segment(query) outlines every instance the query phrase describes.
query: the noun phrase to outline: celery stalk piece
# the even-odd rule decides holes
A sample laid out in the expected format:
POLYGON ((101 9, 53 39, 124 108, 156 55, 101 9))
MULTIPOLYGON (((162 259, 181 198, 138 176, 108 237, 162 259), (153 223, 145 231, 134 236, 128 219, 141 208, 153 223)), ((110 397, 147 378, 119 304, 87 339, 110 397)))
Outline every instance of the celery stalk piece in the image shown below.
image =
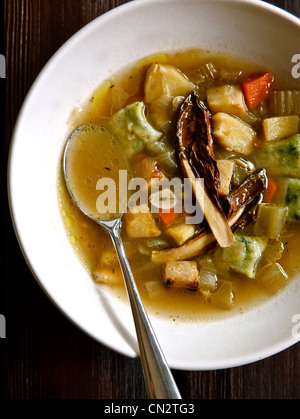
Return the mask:
POLYGON ((288 211, 288 207, 280 207, 272 205, 266 204, 259 204, 258 209, 258 213, 256 222, 254 227, 254 231, 255 235, 261 235, 266 236, 271 239, 277 239, 282 231, 284 226, 288 211))

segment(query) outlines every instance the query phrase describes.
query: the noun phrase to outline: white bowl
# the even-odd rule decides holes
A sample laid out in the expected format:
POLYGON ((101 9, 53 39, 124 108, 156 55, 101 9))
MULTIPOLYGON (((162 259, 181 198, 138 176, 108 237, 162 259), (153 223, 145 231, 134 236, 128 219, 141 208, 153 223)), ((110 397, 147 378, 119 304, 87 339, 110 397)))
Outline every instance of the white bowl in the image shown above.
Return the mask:
MULTIPOLYGON (((112 10, 88 24, 63 45, 44 68, 32 87, 22 108, 14 131, 9 164, 9 197, 12 216, 19 242, 25 257, 40 286, 59 309, 78 327, 103 344, 129 357, 136 357, 138 349, 129 305, 120 303, 113 297, 97 288, 75 254, 66 236, 58 206, 57 189, 57 170, 64 145, 70 131, 68 121, 73 109, 85 102, 99 83, 129 63, 158 52, 196 47, 238 55, 266 65, 287 80, 294 81, 291 74, 293 56, 299 52, 300 38, 300 20, 262 1, 231 0, 136 0, 112 10)), ((208 322, 175 322, 151 316, 152 323, 170 366, 177 369, 202 370, 226 368, 253 362, 279 352, 300 340, 297 330, 300 314, 300 275, 281 295, 256 308, 235 316, 208 322)))

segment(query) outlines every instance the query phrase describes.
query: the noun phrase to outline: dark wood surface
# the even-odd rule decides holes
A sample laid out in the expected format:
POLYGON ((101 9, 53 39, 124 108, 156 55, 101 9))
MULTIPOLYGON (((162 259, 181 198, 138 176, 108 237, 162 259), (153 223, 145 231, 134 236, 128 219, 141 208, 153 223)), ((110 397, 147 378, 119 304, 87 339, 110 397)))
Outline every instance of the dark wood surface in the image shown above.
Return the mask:
MULTIPOLYGON (((1 294, 3 305, 0 312, 6 317, 6 338, 0 340, 4 351, 4 399, 34 399, 146 399, 146 393, 139 359, 129 359, 99 344, 87 336, 70 323, 47 298, 35 280, 26 264, 16 241, 7 210, 5 224, 5 276, 2 280, 1 294)), ((6 56, 7 71, 5 83, 6 94, 5 103, 5 157, 7 157, 12 131, 20 108, 26 94, 42 67, 59 47, 79 29, 96 17, 117 6, 127 2, 124 0, 4 0, 4 22, 5 50, 0 52, 6 56)), ((225 370, 198 372, 174 371, 174 376, 184 399, 253 399, 257 398, 276 399, 297 399, 300 395, 300 343, 278 354, 261 361, 244 366, 225 370)), ((270 2, 300 17, 300 0, 278 0, 270 2)))

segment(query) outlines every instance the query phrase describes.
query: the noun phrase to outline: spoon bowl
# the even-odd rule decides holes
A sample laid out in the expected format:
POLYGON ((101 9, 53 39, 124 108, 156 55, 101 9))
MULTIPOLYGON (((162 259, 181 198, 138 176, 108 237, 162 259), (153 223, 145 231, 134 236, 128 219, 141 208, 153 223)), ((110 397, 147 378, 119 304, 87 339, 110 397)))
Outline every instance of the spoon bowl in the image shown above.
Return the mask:
MULTIPOLYGON (((102 143, 106 141, 105 148, 108 149, 107 140, 108 134, 103 127, 87 126, 83 126, 74 131, 69 137, 65 146, 63 156, 63 172, 66 185, 69 193, 76 206, 88 217, 105 229, 110 236, 116 251, 125 283, 135 325, 141 360, 148 394, 150 399, 181 399, 177 386, 154 332, 148 316, 142 302, 129 264, 121 237, 122 217, 122 213, 100 213, 95 210, 93 203, 83 201, 82 188, 77 186, 73 171, 76 171, 76 165, 73 161, 82 161, 82 156, 78 153, 77 142, 84 140, 87 145, 90 136, 87 138, 85 134, 92 132, 92 138, 97 140, 95 143, 96 148, 101 148, 102 143)), ((120 163, 126 166, 126 162, 122 158, 121 149, 118 148, 118 142, 115 138, 110 144, 114 155, 120 163), (120 150, 120 156, 117 155, 120 150)), ((94 193, 96 189, 88 193, 89 197, 95 198, 94 193)), ((124 203, 117 208, 124 208, 124 203)), ((93 167, 89 165, 91 172, 93 172, 93 167)))

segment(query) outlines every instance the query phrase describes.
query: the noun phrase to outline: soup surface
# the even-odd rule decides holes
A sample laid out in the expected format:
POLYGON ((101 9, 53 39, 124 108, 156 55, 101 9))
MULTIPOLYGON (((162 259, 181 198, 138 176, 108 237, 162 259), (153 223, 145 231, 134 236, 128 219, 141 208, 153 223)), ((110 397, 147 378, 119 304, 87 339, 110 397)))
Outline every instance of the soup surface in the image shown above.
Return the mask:
MULTIPOLYGON (((105 214, 113 213, 114 204, 122 203, 124 210, 122 232, 124 245, 142 298, 148 310, 174 319, 208 319, 254 307, 282 290, 300 270, 300 136, 299 132, 300 94, 299 86, 288 86, 269 70, 236 58, 196 50, 148 57, 116 75, 101 85, 85 107, 72 116, 72 129, 88 124, 94 127, 85 131, 84 140, 78 143, 74 159, 70 163, 83 201, 87 202, 92 211, 100 210, 97 201, 105 214), (97 147, 97 136, 107 136, 107 146, 97 147), (118 180, 117 188, 110 188, 109 180, 99 185, 99 181, 107 178, 118 180)), ((77 253, 95 281, 122 299, 126 294, 116 254, 107 233, 81 213, 72 202, 61 177, 59 183, 59 201, 67 234, 77 253)))

